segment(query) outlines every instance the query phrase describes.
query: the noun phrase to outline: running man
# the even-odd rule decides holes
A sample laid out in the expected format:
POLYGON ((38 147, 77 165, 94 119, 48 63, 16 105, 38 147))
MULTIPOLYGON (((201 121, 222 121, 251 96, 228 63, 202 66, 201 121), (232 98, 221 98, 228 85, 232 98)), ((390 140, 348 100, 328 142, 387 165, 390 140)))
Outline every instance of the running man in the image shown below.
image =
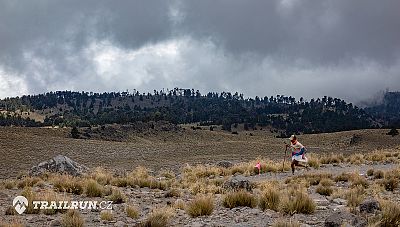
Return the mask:
POLYGON ((292 159, 291 165, 292 173, 293 175, 295 171, 295 166, 298 166, 307 168, 309 167, 299 163, 302 162, 307 163, 307 159, 305 156, 305 148, 301 143, 297 141, 297 139, 295 135, 293 135, 289 138, 290 140, 290 145, 285 145, 293 150, 292 151, 291 157, 292 159))

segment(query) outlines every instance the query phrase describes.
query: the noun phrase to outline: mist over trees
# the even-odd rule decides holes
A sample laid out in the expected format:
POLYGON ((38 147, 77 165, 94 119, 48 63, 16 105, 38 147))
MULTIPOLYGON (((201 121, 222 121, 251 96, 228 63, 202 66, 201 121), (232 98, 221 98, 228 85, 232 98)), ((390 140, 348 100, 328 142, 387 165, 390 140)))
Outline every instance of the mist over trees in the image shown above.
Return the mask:
MULTIPOLYGON (((85 127, 115 123, 122 124, 139 121, 143 122, 165 120, 176 124, 191 123, 198 123, 202 125, 221 125, 224 130, 230 131, 232 127, 238 124, 244 124, 244 128, 248 130, 258 126, 269 126, 281 132, 283 136, 293 133, 312 133, 329 132, 385 126, 392 122, 393 116, 389 118, 389 122, 380 115, 378 109, 368 109, 368 113, 352 104, 340 99, 326 96, 308 101, 301 98, 297 101, 295 97, 281 95, 250 98, 244 98, 243 94, 226 92, 217 93, 211 92, 203 95, 197 90, 176 88, 172 90, 153 91, 153 93, 127 92, 107 92, 103 93, 60 91, 36 95, 29 95, 13 98, 7 98, 0 101, 0 107, 3 111, 0 115, 0 126, 7 126, 11 125, 32 127, 39 126, 70 126, 85 127), (46 115, 44 122, 37 122, 27 118, 23 118, 17 114, 11 115, 10 112, 14 113, 17 111, 36 112, 46 115)), ((399 104, 396 108, 386 104, 387 113, 399 113, 399 104)), ((389 94, 387 99, 394 99, 389 94)))

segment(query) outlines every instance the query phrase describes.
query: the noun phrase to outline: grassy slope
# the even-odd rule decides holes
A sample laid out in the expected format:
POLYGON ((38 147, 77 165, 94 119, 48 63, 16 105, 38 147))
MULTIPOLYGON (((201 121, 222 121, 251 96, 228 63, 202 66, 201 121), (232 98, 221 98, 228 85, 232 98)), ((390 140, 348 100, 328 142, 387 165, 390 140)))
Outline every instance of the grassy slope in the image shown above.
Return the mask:
MULTIPOLYGON (((101 166, 124 170, 129 170, 139 165, 157 169, 162 167, 179 168, 185 163, 196 163, 215 162, 220 160, 243 161, 252 160, 259 156, 275 158, 282 158, 284 139, 277 139, 268 131, 252 131, 253 136, 249 136, 250 132, 239 132, 239 136, 220 131, 198 130, 194 131, 188 128, 181 132, 162 132, 155 134, 132 135, 131 139, 127 142, 119 142, 92 140, 79 140, 68 138, 69 129, 30 128, 2 127, 0 131, 0 178, 15 176, 21 171, 25 171, 42 161, 47 160, 56 155, 61 154, 68 156, 77 161, 90 167, 101 166)), ((310 147, 310 152, 322 153, 339 152, 350 153, 389 147, 399 146, 398 138, 385 135, 387 130, 359 130, 345 132, 310 135, 303 135, 299 136, 301 142, 305 145, 310 147), (349 147, 349 141, 353 134, 361 135, 362 141, 349 147)))

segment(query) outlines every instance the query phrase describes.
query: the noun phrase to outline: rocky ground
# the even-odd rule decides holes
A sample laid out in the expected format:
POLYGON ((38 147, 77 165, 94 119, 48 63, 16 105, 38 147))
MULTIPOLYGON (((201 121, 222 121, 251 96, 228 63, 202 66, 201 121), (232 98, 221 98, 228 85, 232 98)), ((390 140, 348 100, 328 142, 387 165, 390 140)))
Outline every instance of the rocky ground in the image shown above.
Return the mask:
POLYGON ((400 224, 400 192, 399 188, 400 172, 400 148, 395 148, 365 154, 319 156, 310 156, 310 170, 300 169, 292 176, 287 164, 283 172, 282 163, 262 159, 234 164, 228 161, 210 165, 185 166, 176 172, 166 170, 155 172, 140 167, 127 172, 80 168, 78 163, 61 158, 32 168, 28 176, 3 180, 0 187, 0 226, 185 226, 278 226, 282 223, 292 223, 286 226, 341 226, 346 223, 350 226, 395 226, 400 224), (51 212, 46 214, 42 211, 38 214, 16 214, 11 207, 14 196, 21 195, 31 195, 37 199, 52 194, 54 198, 68 200, 94 200, 99 201, 114 200, 111 212, 98 210, 80 210, 78 215, 80 222, 71 223, 68 212, 51 212), (233 195, 241 205, 226 206, 228 195, 233 195), (192 205, 208 214, 197 216, 190 209, 192 205), (261 175, 254 170, 254 164, 258 161, 262 162, 261 175), (296 200, 298 194, 304 194, 304 199, 297 201, 304 207, 300 207, 290 201, 296 200), (204 198, 212 204, 212 208, 200 202, 194 202, 199 198, 204 198), (38 170, 39 166, 57 173, 45 174, 38 170), (262 201, 268 201, 267 209, 262 210, 262 201), (249 198, 237 197, 238 192, 244 193, 249 198), (278 199, 272 199, 271 194, 276 194, 278 199), (133 211, 128 213, 127 207, 131 207, 133 211))

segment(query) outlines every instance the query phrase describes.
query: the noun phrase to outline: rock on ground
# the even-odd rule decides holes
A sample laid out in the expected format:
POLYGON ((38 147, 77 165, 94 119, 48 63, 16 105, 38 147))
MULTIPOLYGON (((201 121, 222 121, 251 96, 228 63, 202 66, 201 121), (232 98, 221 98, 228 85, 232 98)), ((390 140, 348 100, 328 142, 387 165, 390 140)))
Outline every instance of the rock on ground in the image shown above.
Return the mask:
POLYGON ((360 209, 360 212, 363 213, 373 213, 378 210, 380 210, 380 205, 378 201, 376 199, 372 198, 369 198, 365 200, 359 205, 360 209))
POLYGON ((232 177, 228 180, 224 182, 223 187, 224 188, 228 190, 232 190, 234 191, 243 189, 248 191, 252 191, 253 185, 249 180, 242 176, 234 176, 236 177, 232 177))
POLYGON ((65 156, 59 155, 47 161, 45 161, 41 163, 36 166, 32 167, 30 171, 29 170, 29 175, 33 176, 37 176, 43 174, 47 172, 62 173, 71 175, 75 176, 79 176, 81 175, 89 169, 87 167, 76 162, 65 156))
POLYGON ((326 218, 325 223, 325 227, 339 227, 348 224, 352 226, 358 227, 362 227, 367 226, 367 221, 365 218, 357 216, 351 213, 339 211, 339 212, 334 213, 326 218))

